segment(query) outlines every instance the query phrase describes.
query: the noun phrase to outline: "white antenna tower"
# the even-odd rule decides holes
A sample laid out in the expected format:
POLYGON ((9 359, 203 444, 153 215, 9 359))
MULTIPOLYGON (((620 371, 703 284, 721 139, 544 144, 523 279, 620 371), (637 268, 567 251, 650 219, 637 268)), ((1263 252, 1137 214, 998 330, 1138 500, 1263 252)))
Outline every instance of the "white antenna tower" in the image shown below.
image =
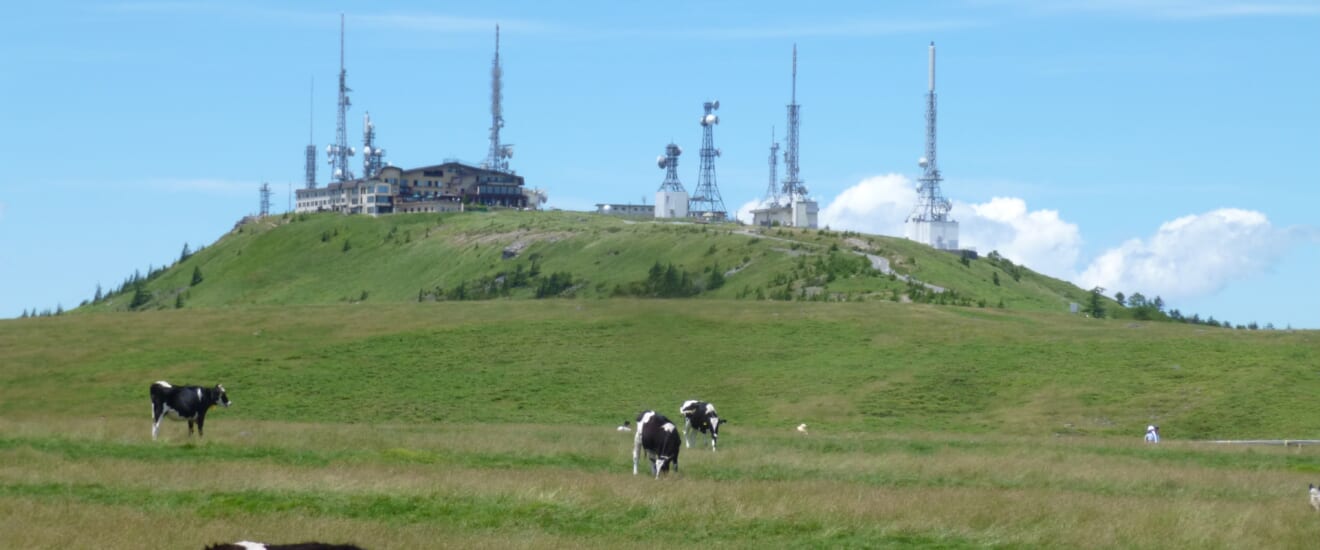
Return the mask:
POLYGON ((344 16, 341 12, 341 48, 340 55, 341 69, 339 75, 339 92, 336 137, 336 143, 327 147, 328 162, 332 167, 331 181, 346 182, 354 179, 347 158, 355 155, 355 150, 347 145, 346 112, 352 106, 348 94, 352 90, 346 86, 346 70, 344 66, 344 16))
POLYGON ((314 144, 314 77, 310 85, 309 96, 309 142, 305 150, 305 180, 304 184, 306 189, 316 189, 316 147, 314 144))
POLYGON ((492 68, 492 82, 491 105, 492 124, 490 130, 490 148, 487 159, 483 163, 483 168, 504 173, 512 173, 509 168, 508 159, 513 156, 513 144, 501 144, 500 131, 504 124, 504 120, 502 116, 502 70, 499 54, 499 27, 497 23, 496 30, 495 52, 492 68))
POLYGON ((363 128, 364 136, 363 179, 370 179, 378 175, 384 164, 383 157, 386 155, 384 149, 375 144, 375 137, 374 124, 370 118, 369 112, 365 112, 364 117, 363 128))
POLYGON ((795 199, 805 200, 807 195, 807 189, 799 176, 799 116, 800 106, 796 102, 797 51, 794 43, 792 59, 792 79, 791 102, 787 107, 788 131, 786 149, 784 154, 785 166, 785 178, 783 182, 782 193, 790 202, 795 199))
POLYGON ((936 162, 936 110, 937 106, 935 88, 935 46, 932 41, 929 47, 929 69, 926 120, 926 154, 917 161, 924 174, 919 178, 918 201, 914 210, 908 218, 908 222, 949 222, 948 214, 951 209, 951 202, 941 194, 940 185, 942 178, 936 162))
POLYGON ((765 199, 767 207, 779 206, 780 198, 779 187, 777 177, 778 155, 779 145, 775 138, 774 128, 772 126, 772 137, 769 156, 769 181, 765 199))

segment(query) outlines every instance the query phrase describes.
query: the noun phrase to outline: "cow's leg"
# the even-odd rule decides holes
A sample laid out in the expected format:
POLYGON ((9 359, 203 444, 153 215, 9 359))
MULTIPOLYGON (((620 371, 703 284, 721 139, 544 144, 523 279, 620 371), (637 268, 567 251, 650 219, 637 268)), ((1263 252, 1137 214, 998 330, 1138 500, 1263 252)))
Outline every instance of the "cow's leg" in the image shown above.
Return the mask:
POLYGON ((158 432, 160 423, 164 416, 164 404, 162 403, 153 401, 153 419, 152 436, 153 440, 157 439, 158 432))
POLYGON ((684 435, 684 439, 686 443, 687 448, 691 448, 691 428, 692 430, 691 418, 685 416, 684 435))
POLYGON ((199 438, 203 436, 203 427, 204 421, 207 411, 203 410, 197 414, 197 418, 196 420, 199 438))
POLYGON ((633 474, 638 475, 638 468, 639 454, 641 443, 640 439, 641 435, 641 428, 639 425, 638 429, 638 433, 635 439, 635 443, 632 456, 633 462, 633 474))
POLYGON ((188 420, 189 436, 191 437, 193 433, 194 424, 194 420, 190 419, 188 420))

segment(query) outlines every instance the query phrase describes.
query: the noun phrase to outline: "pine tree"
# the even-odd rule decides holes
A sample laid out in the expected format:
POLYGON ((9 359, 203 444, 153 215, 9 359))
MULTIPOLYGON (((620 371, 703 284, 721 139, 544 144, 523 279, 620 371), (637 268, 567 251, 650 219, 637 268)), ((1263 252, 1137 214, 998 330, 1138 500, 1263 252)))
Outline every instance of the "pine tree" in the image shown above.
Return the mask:
POLYGON ((99 303, 103 298, 103 293, 101 285, 98 282, 96 289, 93 300, 93 303, 99 303))
POLYGON ((189 258, 192 254, 187 243, 185 242, 180 256, 178 261, 181 263, 189 258))
POLYGON ((1104 288, 1096 286, 1092 289, 1086 312, 1092 317, 1097 318, 1103 318, 1105 314, 1101 300, 1102 293, 1104 292, 1104 288))
POLYGON ((130 310, 136 310, 150 302, 150 293, 146 291, 143 283, 137 283, 135 287, 134 295, 129 306, 130 310))
POLYGON ((199 284, 203 281, 203 277, 200 270, 200 266, 195 266, 191 281, 190 286, 195 286, 199 284))
POLYGON ((725 277, 717 262, 713 268, 707 282, 707 290, 715 290, 721 287, 725 284, 725 277))

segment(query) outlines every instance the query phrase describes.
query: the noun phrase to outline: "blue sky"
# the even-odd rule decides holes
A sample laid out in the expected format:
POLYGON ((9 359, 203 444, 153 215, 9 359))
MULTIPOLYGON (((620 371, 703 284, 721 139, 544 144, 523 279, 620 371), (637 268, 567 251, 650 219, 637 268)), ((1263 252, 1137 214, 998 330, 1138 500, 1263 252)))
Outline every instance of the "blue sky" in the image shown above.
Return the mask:
POLYGON ((648 202, 664 177, 653 161, 671 139, 686 149, 679 175, 690 190, 696 184, 702 102, 720 99, 718 185, 729 209, 745 211, 766 191, 771 130, 783 137, 792 46, 798 44, 802 175, 830 227, 898 235, 911 208, 923 141, 927 43, 938 44, 939 160, 965 245, 997 251, 1032 268, 1083 286, 1163 297, 1170 307, 1236 322, 1320 329, 1320 223, 1315 213, 1320 201, 1320 2, 1292 0, 969 0, 942 2, 473 2, 467 3, 29 2, 7 8, 0 39, 0 317, 18 316, 24 309, 72 306, 140 269, 173 261, 183 247, 210 244, 258 206, 258 186, 270 182, 278 212, 301 181, 310 120, 318 150, 334 140, 339 14, 346 13, 350 141, 360 143, 363 112, 370 112, 389 162, 409 168, 455 158, 479 163, 487 149, 489 80, 494 25, 499 22, 505 73, 505 141, 516 145, 511 165, 561 209, 588 209, 596 202, 648 202))

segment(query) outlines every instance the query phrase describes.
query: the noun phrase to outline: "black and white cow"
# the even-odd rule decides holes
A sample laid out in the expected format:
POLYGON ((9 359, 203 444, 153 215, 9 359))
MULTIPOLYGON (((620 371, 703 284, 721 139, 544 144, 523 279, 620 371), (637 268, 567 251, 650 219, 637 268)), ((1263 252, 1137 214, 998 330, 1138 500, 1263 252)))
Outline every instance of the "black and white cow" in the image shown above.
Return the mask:
POLYGON ((719 417, 713 405, 709 403, 697 400, 688 400, 683 403, 679 411, 684 417, 685 421, 684 436, 687 447, 691 449, 691 432, 694 427, 701 433, 709 435, 713 451, 717 449, 718 434, 720 425, 728 422, 719 417))
POLYGON ((676 426, 668 419, 652 410, 648 410, 639 414, 636 420, 636 429, 633 453, 633 472, 635 476, 638 472, 638 462, 640 453, 644 450, 651 465, 651 470, 657 479, 662 471, 667 473, 671 467, 677 472, 679 455, 681 444, 676 426))
POLYGON ((174 420, 188 420, 190 437, 195 423, 199 437, 203 436, 203 426, 205 417, 208 410, 218 404, 228 407, 231 403, 223 386, 217 384, 212 389, 196 386, 174 386, 164 381, 157 381, 150 386, 153 414, 152 436, 155 441, 161 420, 167 416, 174 420))
POLYGON ((286 544, 269 544, 247 541, 241 541, 233 544, 218 544, 207 546, 205 550, 365 550, 358 546, 351 544, 331 544, 316 542, 310 542, 286 544))

